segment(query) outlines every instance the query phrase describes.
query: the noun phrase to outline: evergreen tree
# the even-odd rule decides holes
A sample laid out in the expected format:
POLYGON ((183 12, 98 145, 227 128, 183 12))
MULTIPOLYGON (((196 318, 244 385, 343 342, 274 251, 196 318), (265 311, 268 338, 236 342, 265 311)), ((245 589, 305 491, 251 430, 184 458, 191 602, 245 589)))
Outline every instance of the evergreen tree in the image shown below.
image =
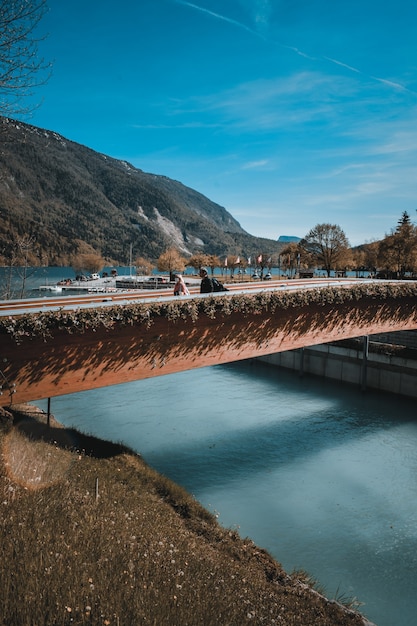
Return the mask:
POLYGON ((396 229, 384 238, 380 244, 379 253, 380 264, 384 267, 388 274, 392 274, 399 278, 403 278, 407 272, 415 272, 417 269, 417 229, 412 223, 408 213, 404 211, 401 217, 398 221, 396 229))

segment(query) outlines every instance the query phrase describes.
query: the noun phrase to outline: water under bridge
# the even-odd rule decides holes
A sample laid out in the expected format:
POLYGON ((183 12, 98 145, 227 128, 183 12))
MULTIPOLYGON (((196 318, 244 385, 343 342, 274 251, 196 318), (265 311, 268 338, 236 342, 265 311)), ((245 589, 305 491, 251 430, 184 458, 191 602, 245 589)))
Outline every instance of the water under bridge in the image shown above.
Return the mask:
POLYGON ((175 298, 168 290, 149 293, 125 292, 105 297, 99 294, 87 296, 34 299, 20 301, 0 302, 0 382, 2 389, 0 406, 26 402, 207 366, 225 363, 349 338, 396 331, 417 329, 417 283, 410 281, 378 281, 342 279, 337 281, 282 281, 266 285, 253 284, 245 288, 240 285, 231 286, 229 292, 199 295, 197 286, 188 297, 175 298))

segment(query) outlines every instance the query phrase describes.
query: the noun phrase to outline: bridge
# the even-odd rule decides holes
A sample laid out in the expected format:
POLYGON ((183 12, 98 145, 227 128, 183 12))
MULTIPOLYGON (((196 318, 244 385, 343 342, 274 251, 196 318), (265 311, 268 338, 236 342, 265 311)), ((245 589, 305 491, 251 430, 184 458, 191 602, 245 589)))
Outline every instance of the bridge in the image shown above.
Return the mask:
POLYGON ((341 279, 337 281, 327 280, 283 281, 267 284, 254 283, 245 288, 240 285, 230 286, 229 292, 199 295, 197 287, 186 297, 174 298, 171 291, 163 290, 150 293, 126 292, 106 297, 99 294, 87 296, 34 299, 0 303, 0 407, 173 373, 189 369, 215 365, 348 338, 385 332, 417 329, 417 283, 412 281, 382 281, 341 279))

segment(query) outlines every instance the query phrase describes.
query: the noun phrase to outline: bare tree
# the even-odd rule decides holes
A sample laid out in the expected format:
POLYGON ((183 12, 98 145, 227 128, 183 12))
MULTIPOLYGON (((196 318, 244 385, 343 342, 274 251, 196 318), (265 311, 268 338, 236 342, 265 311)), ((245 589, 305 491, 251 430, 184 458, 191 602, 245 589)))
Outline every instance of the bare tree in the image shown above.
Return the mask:
POLYGON ((318 265, 323 267, 329 277, 332 269, 340 269, 341 265, 348 265, 350 257, 349 255, 350 245, 348 240, 343 230, 339 226, 325 223, 316 225, 299 243, 299 246, 312 256, 318 265))
POLYGON ((207 255, 206 260, 203 264, 210 268, 212 276, 213 276, 215 268, 221 266, 221 262, 219 257, 216 255, 207 255))
POLYGON ((201 268, 205 266, 209 266, 209 259, 210 261, 209 255, 202 253, 197 253, 188 259, 186 265, 193 268, 198 272, 201 268))
POLYGON ((160 272, 167 271, 171 273, 174 271, 182 272, 186 265, 186 259, 183 258, 180 253, 176 248, 173 247, 168 249, 163 253, 160 256, 157 261, 157 267, 160 272))
POLYGON ((380 242, 376 241, 372 241, 361 245, 352 250, 352 264, 357 276, 363 276, 365 272, 369 272, 372 275, 376 273, 378 265, 378 259, 380 242))
POLYGON ((90 273, 94 273, 99 271, 104 267, 105 261, 102 256, 96 253, 88 253, 84 254, 78 254, 73 257, 71 263, 73 269, 76 274, 85 272, 90 273))
POLYGON ((21 299, 25 296, 26 282, 29 277, 38 270, 36 266, 41 262, 37 254, 35 238, 29 235, 17 236, 11 234, 9 249, 5 258, 7 261, 5 265, 5 271, 2 282, 0 285, 0 298, 4 299, 17 298, 21 299), (35 264, 31 268, 30 264, 35 264))
POLYGON ((6 115, 26 114, 35 107, 32 105, 25 108, 21 103, 22 99, 31 96, 34 88, 45 83, 49 76, 51 65, 38 55, 38 44, 44 37, 37 35, 36 31, 39 23, 48 10, 46 0, 3 0, 0 4, 0 115, 6 115))
POLYGON ((137 257, 134 263, 136 271, 136 274, 144 274, 146 275, 151 274, 153 267, 154 267, 152 262, 148 260, 143 257, 137 257))
POLYGON ((301 259, 303 256, 303 259, 308 256, 307 252, 296 243, 291 241, 285 248, 283 248, 280 254, 280 266, 282 265, 283 269, 287 271, 290 277, 295 276, 300 268, 301 259))

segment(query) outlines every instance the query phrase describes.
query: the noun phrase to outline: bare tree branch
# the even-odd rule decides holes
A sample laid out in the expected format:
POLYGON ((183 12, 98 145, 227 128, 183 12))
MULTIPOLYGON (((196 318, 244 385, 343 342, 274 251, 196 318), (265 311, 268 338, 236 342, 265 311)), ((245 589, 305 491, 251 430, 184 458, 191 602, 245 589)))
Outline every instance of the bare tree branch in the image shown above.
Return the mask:
POLYGON ((38 44, 46 37, 36 36, 37 28, 41 20, 48 10, 46 0, 8 0, 0 3, 0 114, 5 115, 28 114, 36 105, 26 107, 22 105, 21 101, 33 95, 33 90, 47 81, 51 70, 51 64, 38 56, 38 44))

